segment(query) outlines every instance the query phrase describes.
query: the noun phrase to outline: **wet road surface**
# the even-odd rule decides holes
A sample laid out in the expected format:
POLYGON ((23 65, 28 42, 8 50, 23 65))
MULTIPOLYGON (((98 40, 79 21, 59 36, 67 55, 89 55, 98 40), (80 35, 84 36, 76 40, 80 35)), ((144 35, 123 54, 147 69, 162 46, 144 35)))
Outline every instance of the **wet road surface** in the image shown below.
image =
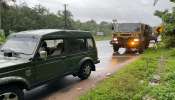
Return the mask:
POLYGON ((115 72, 120 68, 138 58, 138 56, 134 54, 133 55, 129 54, 123 55, 119 55, 113 54, 112 46, 110 46, 109 41, 99 41, 101 42, 97 42, 98 54, 100 59, 100 63, 96 65, 96 69, 98 69, 94 72, 92 72, 91 77, 90 75, 89 79, 81 81, 79 78, 71 76, 71 75, 55 81, 51 83, 47 84, 44 85, 34 89, 25 93, 25 99, 28 100, 76 100, 77 98, 88 90, 96 86, 97 83, 106 78, 110 75, 115 72))

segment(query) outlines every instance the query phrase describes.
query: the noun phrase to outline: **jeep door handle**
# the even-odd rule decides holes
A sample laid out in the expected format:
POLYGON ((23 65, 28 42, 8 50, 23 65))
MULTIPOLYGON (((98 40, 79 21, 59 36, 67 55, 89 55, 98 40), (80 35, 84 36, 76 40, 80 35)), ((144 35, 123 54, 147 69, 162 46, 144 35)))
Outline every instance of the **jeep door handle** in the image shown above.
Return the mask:
POLYGON ((84 52, 81 54, 85 55, 88 53, 84 52))

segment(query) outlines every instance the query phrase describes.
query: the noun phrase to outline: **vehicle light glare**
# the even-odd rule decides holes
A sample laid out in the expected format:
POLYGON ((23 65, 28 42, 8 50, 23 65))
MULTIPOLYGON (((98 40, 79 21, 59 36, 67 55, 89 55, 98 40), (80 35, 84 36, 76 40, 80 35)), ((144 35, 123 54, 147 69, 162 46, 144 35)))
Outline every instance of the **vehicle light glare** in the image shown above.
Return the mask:
POLYGON ((112 39, 115 41, 117 41, 117 38, 112 39))
POLYGON ((135 45, 135 43, 133 42, 131 42, 131 45, 135 45))
POLYGON ((134 39, 135 42, 138 42, 140 40, 138 39, 134 39))

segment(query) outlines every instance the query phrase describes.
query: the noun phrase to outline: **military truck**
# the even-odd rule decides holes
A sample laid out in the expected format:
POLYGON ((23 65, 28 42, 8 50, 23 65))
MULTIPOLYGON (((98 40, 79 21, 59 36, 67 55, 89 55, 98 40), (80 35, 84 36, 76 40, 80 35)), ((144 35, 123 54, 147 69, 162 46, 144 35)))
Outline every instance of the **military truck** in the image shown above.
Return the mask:
POLYGON ((110 42, 113 46, 113 48, 114 52, 118 52, 119 48, 126 48, 127 51, 139 51, 137 52, 142 53, 147 47, 148 49, 150 38, 152 35, 152 28, 148 25, 140 23, 117 23, 119 24, 114 23, 113 26, 114 34, 113 32, 112 40, 110 42))

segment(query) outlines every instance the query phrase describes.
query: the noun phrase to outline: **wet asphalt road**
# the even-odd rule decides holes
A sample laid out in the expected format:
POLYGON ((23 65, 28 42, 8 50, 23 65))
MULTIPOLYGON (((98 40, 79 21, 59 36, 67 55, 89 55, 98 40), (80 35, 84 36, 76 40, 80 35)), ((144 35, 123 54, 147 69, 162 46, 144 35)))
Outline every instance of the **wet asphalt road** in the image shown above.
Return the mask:
POLYGON ((97 42, 97 45, 99 56, 101 63, 97 64, 96 67, 97 71, 92 73, 89 79, 81 81, 79 78, 71 76, 67 76, 54 82, 41 86, 30 91, 25 93, 25 99, 28 100, 76 100, 77 98, 88 90, 94 87, 98 83, 102 80, 106 78, 110 75, 115 72, 120 68, 138 58, 138 56, 134 54, 119 55, 113 54, 113 52, 112 48, 109 43, 109 41, 99 41, 101 42, 97 42))

